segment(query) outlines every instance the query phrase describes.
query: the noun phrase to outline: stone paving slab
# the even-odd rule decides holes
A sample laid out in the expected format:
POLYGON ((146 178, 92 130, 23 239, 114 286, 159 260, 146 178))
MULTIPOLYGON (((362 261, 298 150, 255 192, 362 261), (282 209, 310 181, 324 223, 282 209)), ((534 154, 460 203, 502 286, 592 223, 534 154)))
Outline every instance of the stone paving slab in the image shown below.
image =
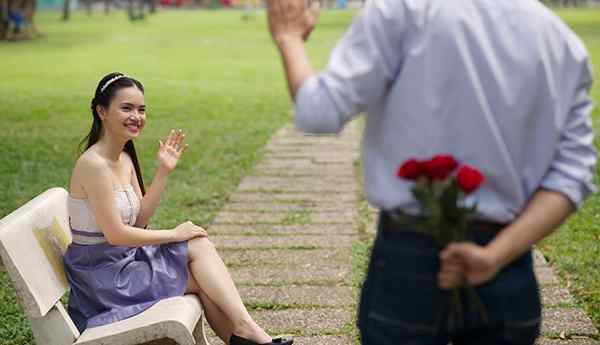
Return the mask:
POLYGON ((536 277, 540 286, 549 285, 556 285, 559 283, 552 269, 548 266, 536 266, 538 267, 534 267, 534 272, 535 270, 536 277))
MULTIPOLYGON (((317 165, 309 158, 299 158, 297 159, 285 159, 281 160, 277 159, 264 159, 255 166, 255 169, 286 169, 291 170, 308 168, 312 168, 316 169, 320 167, 325 167, 325 165, 317 165)), ((347 167, 349 164, 336 164, 331 166, 335 169, 339 167, 347 167)))
POLYGON ((279 144, 286 145, 295 145, 304 146, 311 145, 322 150, 327 150, 331 147, 333 148, 339 145, 358 145, 358 143, 350 137, 341 135, 337 136, 326 135, 322 136, 314 136, 302 134, 298 135, 298 133, 288 132, 290 134, 285 134, 281 132, 274 135, 271 142, 275 145, 279 144))
POLYGON ((543 255, 538 249, 534 249, 532 253, 533 260, 534 264, 534 266, 539 267, 543 267, 548 265, 548 263, 543 255))
MULTIPOLYGON (((225 344, 222 340, 213 334, 209 335, 207 331, 207 339, 210 345, 221 345, 225 344)), ((210 326, 206 329, 210 330, 210 326)), ((211 331, 212 333, 212 330, 211 331)))
POLYGON ((262 161, 255 166, 255 169, 264 169, 287 170, 293 173, 297 169, 309 169, 319 171, 327 172, 327 171, 336 173, 339 172, 343 172, 354 171, 348 169, 352 166, 347 163, 333 163, 317 164, 311 159, 307 158, 297 159, 285 159, 281 160, 271 159, 266 159, 262 161))
POLYGON ((332 155, 333 153, 346 156, 350 156, 352 157, 356 155, 356 148, 349 145, 330 145, 324 145, 323 149, 327 149, 327 153, 316 151, 314 146, 283 145, 267 147, 264 152, 271 155, 282 156, 303 156, 312 157, 316 154, 317 155, 332 155))
POLYGON ((353 177, 353 173, 351 168, 347 166, 343 169, 340 168, 320 165, 311 165, 297 168, 293 168, 270 166, 262 166, 256 167, 253 171, 253 175, 259 177, 274 177, 297 178, 313 178, 318 179, 327 177, 328 178, 336 178, 347 179, 353 177))
POLYGON ((258 249, 263 248, 267 249, 273 247, 281 248, 304 247, 322 248, 339 247, 351 247, 353 242, 358 241, 358 235, 341 235, 319 236, 312 235, 298 236, 238 236, 222 235, 220 236, 212 236, 211 240, 219 249, 224 248, 251 248, 258 249))
POLYGON ((234 281, 238 285, 270 285, 274 286, 291 285, 322 285, 326 284, 331 285, 336 285, 347 284, 350 277, 350 266, 346 264, 336 268, 326 267, 318 267, 315 265, 313 269, 305 269, 302 267, 293 267, 295 268, 286 267, 283 269, 279 267, 234 267, 229 270, 234 281))
MULTIPOLYGON (((352 341, 349 336, 326 335, 321 335, 317 336, 299 336, 294 337, 294 345, 351 345, 352 341)), ((210 345, 221 345, 225 343, 222 340, 215 336, 209 336, 208 338, 210 345)))
POLYGON ((330 307, 347 307, 352 308, 354 300, 351 288, 347 287, 309 286, 277 287, 260 286, 258 287, 240 287, 239 290, 245 304, 249 305, 254 304, 295 305, 299 305, 305 308, 330 307))
POLYGON ((357 215, 355 210, 347 210, 343 212, 225 212, 220 212, 215 218, 213 224, 279 224, 283 225, 302 224, 348 224, 353 223, 357 215))
POLYGON ((581 337, 569 339, 561 340, 563 339, 552 339, 541 337, 537 339, 535 344, 538 345, 600 345, 600 341, 595 340, 590 338, 581 337))
POLYGON ((317 170, 309 168, 303 168, 295 170, 277 169, 262 169, 254 171, 254 175, 258 177, 274 177, 294 179, 299 178, 312 178, 317 180, 321 179, 325 177, 334 177, 342 179, 348 179, 353 174, 345 171, 340 171, 330 172, 321 170, 317 170))
POLYGON ((326 186, 330 184, 345 184, 349 186, 356 187, 354 186, 356 182, 354 177, 341 177, 337 176, 331 177, 329 176, 316 179, 313 176, 309 177, 293 177, 277 176, 273 177, 267 176, 251 176, 243 179, 242 183, 240 184, 239 189, 242 190, 248 185, 255 186, 263 185, 284 187, 289 185, 291 183, 301 185, 305 185, 326 186))
POLYGON ((232 224, 213 224, 207 229, 210 236, 217 235, 305 235, 309 234, 316 235, 340 235, 357 234, 357 225, 352 223, 346 224, 319 224, 297 225, 262 224, 252 224, 248 225, 232 224))
POLYGON ((267 159, 276 160, 288 160, 305 159, 310 158, 311 162, 315 164, 329 164, 346 163, 349 165, 353 164, 355 160, 355 157, 341 156, 335 153, 331 153, 314 155, 294 155, 296 156, 288 155, 276 155, 271 153, 267 153, 263 156, 267 159))
POLYGON ((322 309, 299 309, 251 311, 251 314, 259 325, 266 325, 267 333, 274 334, 316 335, 325 333, 328 334, 340 334, 345 324, 351 322, 352 318, 352 309, 340 309, 324 308, 322 309))
POLYGON ((589 318, 581 309, 567 308, 547 308, 543 310, 542 334, 567 332, 565 333, 575 333, 581 335, 598 335, 598 330, 593 325, 589 318))
POLYGON ((540 290, 542 299, 542 304, 547 307, 558 305, 573 304, 575 302, 569 291, 563 288, 558 285, 542 285, 540 290))
POLYGON ((307 140, 305 136, 301 136, 294 138, 287 137, 275 138, 268 143, 264 148, 265 150, 292 149, 310 149, 314 151, 314 149, 325 149, 333 151, 347 149, 358 150, 359 143, 350 140, 348 141, 334 139, 320 144, 313 141, 307 140))
POLYGON ((351 252, 350 248, 326 248, 328 249, 298 250, 287 251, 283 256, 279 250, 238 250, 224 251, 220 252, 221 256, 226 264, 238 266, 241 265, 254 266, 263 265, 280 265, 301 266, 310 263, 316 262, 320 266, 330 265, 336 267, 349 263, 351 259, 351 252))
POLYGON ((347 336, 323 335, 325 336, 312 336, 308 337, 302 336, 294 338, 294 345, 348 345, 352 344, 352 339, 347 336))
POLYGON ((240 191, 263 191, 268 192, 272 191, 279 192, 299 192, 324 193, 338 193, 342 192, 357 193, 359 188, 351 179, 339 177, 331 180, 308 178, 305 178, 259 177, 247 178, 243 180, 238 189, 240 191))
POLYGON ((348 193, 324 193, 320 194, 301 192, 273 193, 255 192, 235 192, 230 196, 229 201, 234 202, 260 202, 267 201, 271 202, 275 201, 280 202, 312 201, 321 203, 338 202, 342 201, 345 202, 358 201, 359 197, 358 194, 348 193))
POLYGON ((322 204, 320 205, 314 202, 285 203, 263 202, 256 202, 252 203, 248 202, 249 203, 230 203, 224 206, 221 210, 223 212, 245 212, 243 213, 252 212, 346 212, 350 210, 354 211, 355 204, 350 202, 345 202, 322 204))
POLYGON ((315 145, 332 143, 337 144, 346 142, 350 144, 357 144, 355 137, 356 133, 352 133, 352 131, 346 130, 338 134, 312 134, 299 132, 292 126, 285 126, 274 134, 271 141, 284 143, 289 142, 298 141, 302 144, 309 143, 315 145))

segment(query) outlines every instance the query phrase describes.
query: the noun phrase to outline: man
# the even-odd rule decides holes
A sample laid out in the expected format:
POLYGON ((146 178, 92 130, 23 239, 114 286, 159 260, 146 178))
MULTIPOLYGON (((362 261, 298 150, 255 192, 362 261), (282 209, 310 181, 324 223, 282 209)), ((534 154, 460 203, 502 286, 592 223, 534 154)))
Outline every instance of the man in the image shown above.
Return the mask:
POLYGON ((427 0, 371 0, 337 45, 325 72, 314 74, 303 45, 318 20, 319 6, 315 1, 307 8, 304 0, 268 0, 269 31, 282 56, 291 95, 295 102, 295 123, 300 130, 321 133, 338 133, 348 121, 360 112, 367 112, 363 145, 366 193, 370 203, 382 210, 378 234, 373 250, 368 275, 363 287, 358 320, 363 344, 375 345, 430 344, 533 344, 540 328, 540 301, 531 261, 530 248, 557 228, 595 189, 592 181, 596 160, 590 114, 593 106, 588 94, 592 83, 592 71, 584 45, 551 11, 535 0, 475 0, 471 1, 427 0), (419 216, 419 208, 410 191, 412 185, 395 177, 397 167, 411 157, 424 158, 444 152, 482 170, 488 179, 469 200, 478 202, 477 221, 472 224, 472 242, 451 244, 438 253, 431 238, 411 231, 411 223, 398 223, 392 213, 419 216), (466 301, 463 321, 454 325, 448 324, 448 289, 461 285, 463 277, 474 287, 485 306, 487 317, 483 317, 466 301))

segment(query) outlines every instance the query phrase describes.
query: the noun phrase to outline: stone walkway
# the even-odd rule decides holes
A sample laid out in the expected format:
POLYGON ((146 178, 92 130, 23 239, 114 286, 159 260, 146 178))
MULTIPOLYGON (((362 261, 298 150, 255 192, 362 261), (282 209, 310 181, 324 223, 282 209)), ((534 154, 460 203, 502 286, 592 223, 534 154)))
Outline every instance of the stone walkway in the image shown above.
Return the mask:
MULTIPOLYGON (((297 133, 290 124, 277 132, 266 146, 264 158, 242 182, 227 204, 217 215, 208 232, 227 265, 253 317, 271 334, 293 334, 296 340, 294 344, 329 345, 352 344, 350 332, 356 308, 351 283, 352 244, 358 240, 357 206, 360 191, 355 174, 355 163, 359 157, 359 127, 353 122, 341 136, 307 136, 297 133)), ((210 339, 212 345, 223 343, 213 335, 210 339)))
MULTIPOLYGON (((359 158, 360 124, 355 120, 338 136, 307 136, 296 132, 290 124, 278 131, 267 145, 264 157, 251 174, 244 179, 225 207, 221 210, 208 230, 228 266, 253 317, 271 334, 293 334, 299 345, 349 345, 354 343, 351 332, 356 306, 356 297, 352 289, 352 244, 365 238, 360 233, 361 216, 359 212, 362 191, 356 173, 356 165, 359 158)), ((553 272, 538 251, 535 257, 536 272, 542 288, 544 311, 543 337, 538 341, 538 345, 600 345, 598 341, 591 339, 599 334, 585 313, 574 306, 574 302, 567 290, 560 286, 553 272)), ((219 339, 211 335, 211 345, 222 344, 219 339)), ((368 233, 375 233, 372 221, 367 227, 368 233)), ((371 210, 371 220, 375 219, 375 210, 371 210)))
POLYGON ((559 283, 552 269, 539 251, 537 249, 534 254, 535 271, 541 288, 542 302, 544 307, 543 311, 542 336, 538 341, 538 345, 557 345, 561 344, 570 345, 600 345, 600 341, 594 340, 592 337, 598 338, 598 331, 594 326, 589 318, 581 309, 576 306, 573 298, 569 292, 563 287, 559 283))

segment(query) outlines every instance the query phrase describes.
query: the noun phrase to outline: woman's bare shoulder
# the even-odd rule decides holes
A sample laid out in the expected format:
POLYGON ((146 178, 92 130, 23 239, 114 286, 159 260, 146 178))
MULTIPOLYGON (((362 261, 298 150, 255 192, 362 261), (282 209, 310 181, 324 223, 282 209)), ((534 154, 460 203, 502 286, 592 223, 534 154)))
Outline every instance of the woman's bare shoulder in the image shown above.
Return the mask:
POLYGON ((87 150, 80 156, 76 162, 71 176, 70 187, 70 192, 73 197, 85 197, 84 186, 91 181, 97 180, 99 178, 105 178, 108 176, 109 170, 106 159, 103 158, 92 150, 87 150))
POLYGON ((133 166, 133 162, 131 157, 127 152, 123 151, 121 154, 121 157, 123 161, 124 161, 127 166, 133 166))

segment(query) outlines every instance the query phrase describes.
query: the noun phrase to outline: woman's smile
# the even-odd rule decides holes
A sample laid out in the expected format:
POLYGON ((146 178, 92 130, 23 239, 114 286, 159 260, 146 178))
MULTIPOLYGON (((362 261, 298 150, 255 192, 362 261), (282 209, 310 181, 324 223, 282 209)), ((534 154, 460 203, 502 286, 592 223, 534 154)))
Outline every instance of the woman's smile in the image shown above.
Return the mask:
POLYGON ((128 128, 129 131, 135 134, 139 133, 141 129, 140 123, 138 122, 126 122, 124 126, 128 128))

